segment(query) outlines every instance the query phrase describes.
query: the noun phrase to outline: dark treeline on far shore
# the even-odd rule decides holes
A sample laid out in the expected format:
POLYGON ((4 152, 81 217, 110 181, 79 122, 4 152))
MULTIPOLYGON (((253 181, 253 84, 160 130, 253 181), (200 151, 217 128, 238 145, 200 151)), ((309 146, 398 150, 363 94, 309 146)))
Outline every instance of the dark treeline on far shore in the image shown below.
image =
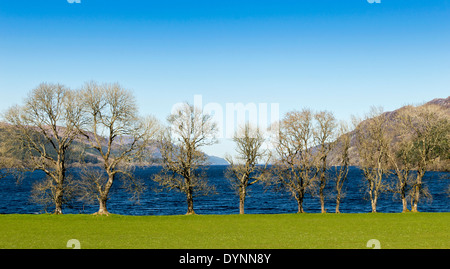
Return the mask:
MULTIPOLYGON (((62 214, 63 205, 75 197, 82 200, 98 202, 99 207, 97 214, 108 214, 107 203, 111 187, 119 177, 130 194, 137 197, 146 189, 144 183, 133 175, 133 166, 160 165, 163 169, 152 178, 165 191, 175 190, 185 194, 188 214, 194 214, 194 195, 207 195, 214 192, 214 188, 208 183, 205 171, 208 166, 208 157, 201 148, 215 144, 218 127, 212 116, 203 112, 201 108, 184 103, 168 116, 166 125, 152 116, 140 117, 134 94, 118 84, 87 82, 79 89, 73 90, 59 84, 43 83, 31 91, 22 104, 10 108, 3 113, 0 128, 0 167, 3 174, 40 170, 46 174, 45 180, 33 184, 32 199, 37 203, 54 205, 54 214, 62 214), (80 175, 75 179, 68 168, 81 167, 80 175)), ((353 117, 351 123, 338 121, 330 111, 294 110, 287 113, 266 131, 249 122, 238 127, 233 138, 237 151, 225 158, 229 163, 226 176, 238 195, 240 213, 244 215, 244 205, 248 190, 254 183, 262 184, 266 187, 287 192, 298 202, 298 213, 303 213, 303 199, 306 193, 314 193, 320 198, 321 211, 325 212, 325 187, 332 183, 335 188, 337 214, 350 165, 356 165, 361 169, 373 212, 377 211, 377 200, 383 192, 392 192, 399 196, 403 207, 403 212, 410 211, 416 212, 421 199, 429 195, 421 182, 427 170, 450 171, 450 97, 417 106, 406 106, 392 112, 383 112, 381 108, 371 108, 369 113, 362 118, 353 117), (387 184, 387 177, 395 177, 395 184, 387 184)))

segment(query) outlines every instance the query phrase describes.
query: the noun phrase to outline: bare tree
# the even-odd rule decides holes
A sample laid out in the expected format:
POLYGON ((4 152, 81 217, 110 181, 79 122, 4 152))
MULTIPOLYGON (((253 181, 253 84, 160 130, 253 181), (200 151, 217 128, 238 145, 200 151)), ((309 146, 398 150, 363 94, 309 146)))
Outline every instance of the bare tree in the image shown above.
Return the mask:
POLYGON ((148 154, 150 140, 155 139, 159 126, 156 120, 152 117, 143 118, 139 116, 135 98, 130 91, 125 89, 117 83, 100 85, 95 82, 89 82, 84 85, 81 92, 81 97, 83 101, 83 106, 84 124, 78 126, 79 130, 83 133, 85 140, 90 147, 99 153, 105 174, 97 173, 89 175, 85 175, 84 180, 88 180, 84 184, 88 186, 87 190, 95 186, 96 197, 99 203, 99 211, 95 214, 109 214, 107 207, 108 196, 111 188, 118 174, 134 181, 132 174, 129 171, 129 167, 148 154))
POLYGON ((58 84, 42 83, 29 94, 23 106, 15 106, 10 108, 4 116, 5 120, 11 125, 9 137, 11 145, 15 145, 17 149, 24 150, 26 157, 26 166, 33 170, 41 170, 45 172, 50 180, 52 188, 52 197, 55 208, 54 214, 62 214, 63 195, 66 188, 64 187, 67 170, 67 154, 73 142, 78 137, 79 132, 76 126, 80 124, 81 118, 81 111, 78 100, 75 93, 62 85, 58 84))
POLYGON ((336 119, 332 113, 327 111, 322 111, 314 114, 314 118, 316 123, 314 130, 314 138, 317 152, 315 152, 316 158, 316 167, 318 173, 319 189, 319 194, 321 205, 321 212, 326 214, 325 205, 325 195, 324 191, 327 184, 329 178, 328 171, 327 157, 334 143, 332 143, 335 139, 336 119))
POLYGON ((406 212, 409 211, 407 205, 408 205, 407 200, 409 194, 412 188, 413 183, 414 167, 412 159, 413 157, 414 144, 411 137, 411 133, 409 129, 405 124, 404 112, 399 112, 394 118, 388 129, 389 146, 387 148, 387 157, 390 170, 395 175, 397 179, 393 185, 392 191, 400 196, 400 199, 402 203, 402 212, 406 212))
POLYGON ((277 131, 274 140, 274 147, 277 157, 272 168, 273 175, 267 183, 287 191, 296 199, 298 207, 298 213, 304 213, 303 205, 303 201, 306 192, 311 190, 317 175, 317 170, 314 164, 315 160, 311 150, 313 141, 313 113, 308 108, 301 111, 296 111, 288 112, 278 124, 277 128, 271 128, 277 131))
POLYGON ((161 133, 158 143, 158 147, 163 161, 163 170, 153 178, 157 182, 164 188, 170 190, 176 190, 185 194, 187 203, 187 214, 195 214, 194 207, 194 193, 198 194, 207 195, 214 189, 208 185, 205 174, 203 172, 207 162, 206 155, 201 151, 201 147, 216 143, 215 135, 217 131, 217 127, 210 115, 204 113, 199 109, 185 102, 174 112, 168 117, 169 126, 165 131, 161 133))
POLYGON ((417 171, 416 178, 412 184, 412 204, 411 211, 418 212, 418 204, 421 196, 428 194, 422 183, 422 179, 430 165, 439 157, 447 154, 450 150, 450 122, 448 119, 448 114, 444 113, 438 105, 425 105, 420 107, 409 107, 403 110, 401 117, 402 124, 409 132, 408 144, 406 153, 408 154, 407 159, 403 160, 410 166, 414 166, 417 171))
POLYGON ((344 122, 339 123, 339 134, 338 138, 335 142, 334 148, 338 153, 337 161, 339 164, 339 166, 334 168, 335 172, 334 178, 336 190, 336 207, 335 212, 340 213, 339 209, 340 205, 341 198, 343 197, 343 192, 342 192, 345 181, 346 182, 349 169, 349 165, 350 161, 349 157, 349 153, 351 138, 348 125, 344 122))
POLYGON ((227 170, 226 175, 232 186, 237 192, 239 196, 239 208, 240 214, 244 214, 244 205, 248 187, 262 180, 267 173, 267 166, 270 159, 270 155, 268 150, 263 148, 265 140, 264 136, 260 129, 252 126, 248 122, 234 134, 233 140, 236 145, 237 156, 235 160, 231 156, 227 156, 226 159, 230 164, 227 170), (265 165, 259 165, 261 161, 265 165))
POLYGON ((387 172, 387 157, 389 142, 384 124, 386 120, 381 108, 372 107, 370 113, 366 115, 365 119, 362 123, 355 122, 356 130, 356 144, 361 162, 360 167, 363 171, 367 185, 367 189, 371 202, 372 213, 376 213, 377 202, 379 195, 387 190, 387 185, 385 181, 385 175, 387 172))

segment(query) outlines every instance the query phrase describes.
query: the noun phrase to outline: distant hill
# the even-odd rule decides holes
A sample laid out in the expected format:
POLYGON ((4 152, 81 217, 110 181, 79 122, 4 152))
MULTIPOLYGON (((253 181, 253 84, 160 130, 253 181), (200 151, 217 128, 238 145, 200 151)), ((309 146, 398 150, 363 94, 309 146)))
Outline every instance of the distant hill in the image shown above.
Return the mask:
MULTIPOLYGON (((355 166, 359 165, 360 161, 357 150, 356 145, 356 136, 355 131, 349 132, 351 139, 351 146, 349 150, 350 165, 354 165, 355 166)), ((436 105, 440 106, 443 111, 450 117, 450 96, 446 98, 437 98, 423 104, 418 107, 429 105, 436 105)), ((393 111, 385 112, 383 114, 388 121, 393 121, 395 117, 399 112, 408 106, 405 106, 400 108, 393 111)), ((330 165, 339 165, 337 159, 338 153, 336 150, 332 150, 327 158, 330 165)), ((443 162, 435 164, 435 166, 430 169, 440 170, 444 167, 444 170, 450 170, 450 160, 443 160, 443 162)), ((360 123, 360 124, 364 124, 364 121, 360 123)))
MULTIPOLYGON (((67 157, 67 163, 75 166, 86 165, 97 165, 102 162, 101 157, 97 150, 90 148, 85 139, 79 139, 74 141, 70 151, 67 157)), ((148 148, 151 154, 145 162, 136 163, 137 166, 160 165, 161 163, 161 156, 154 142, 148 148)), ((15 156, 3 156, 0 149, 0 168, 7 168, 7 163, 12 163, 11 159, 22 160, 27 158, 23 152, 14 152, 15 156)), ((207 155, 207 162, 211 165, 228 165, 229 163, 225 159, 215 156, 207 155)), ((12 126, 8 124, 0 121, 0 137, 5 135, 7 129, 12 126)), ((127 143, 132 143, 131 139, 125 137, 121 140, 127 143)), ((117 153, 118 147, 113 145, 112 153, 117 153)), ((106 138, 104 138, 104 146, 106 149, 107 143, 106 138)), ((51 149, 49 146, 48 150, 51 155, 51 149)), ((1 140, 0 142, 0 147, 3 145, 1 140)), ((58 128, 62 130, 63 126, 58 128)))
POLYGON ((425 104, 432 104, 441 106, 441 107, 447 111, 447 113, 450 113, 450 96, 446 98, 437 98, 432 100, 425 104))
POLYGON ((208 157, 208 163, 211 165, 229 165, 228 161, 227 161, 223 158, 220 157, 207 155, 208 157))
MULTIPOLYGON (((223 158, 211 155, 205 155, 207 156, 206 160, 209 165, 229 165, 228 161, 227 161, 223 158)), ((159 165, 161 162, 161 155, 157 148, 154 148, 153 159, 153 164, 155 165, 159 165)))

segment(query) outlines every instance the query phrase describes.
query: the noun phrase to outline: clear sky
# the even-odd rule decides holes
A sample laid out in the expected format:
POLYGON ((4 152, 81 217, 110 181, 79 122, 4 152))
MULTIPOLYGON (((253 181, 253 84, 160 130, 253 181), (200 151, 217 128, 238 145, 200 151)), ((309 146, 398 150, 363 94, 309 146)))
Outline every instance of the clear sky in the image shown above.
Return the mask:
MULTIPOLYGON (((352 114, 363 115, 372 105, 383 106, 385 110, 393 110, 407 104, 415 104, 450 95, 450 0, 383 0, 379 3, 370 4, 365 0, 311 0, 307 1, 261 0, 256 1, 212 0, 162 0, 158 1, 114 0, 82 0, 79 4, 64 0, 25 1, 21 0, 1 0, 0 5, 0 107, 2 111, 10 106, 21 102, 28 92, 42 82, 58 82, 73 88, 79 87, 86 81, 117 82, 132 90, 137 98, 142 114, 152 114, 164 121, 175 103, 186 101, 193 103, 195 94, 202 94, 203 104, 213 102, 224 106, 228 103, 278 103, 281 115, 290 110, 308 107, 314 110, 331 110, 338 119, 348 120, 352 114)), ((229 143, 225 142, 204 150, 210 154, 221 156, 226 152, 233 153, 229 143)))

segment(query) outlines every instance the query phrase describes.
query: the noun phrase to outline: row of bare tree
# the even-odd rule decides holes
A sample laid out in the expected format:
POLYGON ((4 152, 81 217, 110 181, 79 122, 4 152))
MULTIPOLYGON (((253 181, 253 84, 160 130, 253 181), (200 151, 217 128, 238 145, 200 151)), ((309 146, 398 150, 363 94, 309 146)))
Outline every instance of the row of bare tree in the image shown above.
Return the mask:
POLYGON ((25 100, 23 105, 11 107, 3 116, 6 122, 10 124, 9 128, 5 128, 4 138, 7 142, 9 156, 24 156, 18 168, 44 171, 47 176, 47 180, 40 184, 35 185, 34 191, 38 200, 51 201, 55 207, 54 214, 62 214, 62 204, 72 197, 74 187, 67 172, 68 160, 69 155, 73 158, 75 145, 88 144, 79 154, 90 154, 94 151, 100 158, 101 165, 104 173, 94 173, 86 169, 83 175, 83 180, 80 186, 85 192, 84 197, 96 197, 99 204, 99 214, 108 214, 106 206, 110 190, 118 174, 131 178, 128 167, 132 162, 147 154, 147 146, 157 133, 158 129, 157 121, 151 117, 144 118, 139 116, 135 98, 130 91, 123 89, 119 84, 99 84, 92 82, 86 84, 79 90, 71 90, 62 85, 43 83, 33 90, 25 100))
MULTIPOLYGON (((161 154, 162 171, 153 178, 163 189, 180 191, 186 195, 187 214, 194 214, 194 195, 206 195, 214 191, 214 187, 208 184, 205 170, 207 159, 201 148, 216 143, 217 127, 210 115, 204 114, 202 110, 186 103, 168 117, 168 125, 163 125, 152 116, 140 117, 134 94, 117 84, 100 84, 91 81, 76 91, 59 84, 43 83, 32 91, 21 106, 13 106, 2 115, 7 124, 3 129, 0 144, 2 165, 21 170, 43 170, 47 176, 46 180, 34 185, 33 191, 36 202, 52 204, 55 208, 54 214, 62 214, 62 207, 64 203, 76 196, 88 201, 96 201, 100 205, 97 214, 108 214, 107 205, 109 193, 114 182, 120 178, 130 192, 137 196, 145 190, 145 185, 133 175, 132 168, 137 165, 150 163, 156 147, 161 154), (73 181, 67 167, 75 161, 81 162, 83 169, 79 180, 73 181), (98 167, 82 162, 87 156, 96 160, 98 167)), ((227 156, 230 165, 226 175, 239 195, 240 213, 244 214, 244 204, 248 187, 258 182, 287 191, 297 200, 299 213, 303 212, 303 199, 306 192, 317 190, 321 201, 322 212, 326 212, 324 190, 330 179, 334 180, 337 193, 336 208, 338 213, 343 186, 346 180, 352 148, 356 148, 367 185, 373 212, 376 212, 376 204, 380 193, 386 190, 385 178, 391 172, 399 178, 396 190, 401 196, 404 211, 407 211, 407 196, 412 197, 412 211, 416 211, 420 197, 424 195, 422 179, 429 164, 438 158, 448 158, 450 126, 448 116, 435 106, 428 107, 406 109, 391 120, 385 120, 389 114, 374 110, 362 121, 355 120, 353 132, 345 123, 338 123, 332 113, 326 111, 315 113, 307 109, 289 112, 267 132, 247 123, 238 130, 233 139, 236 145, 236 157, 227 156), (334 152, 336 167, 331 174, 329 155, 334 152)))
POLYGON ((298 213, 304 213, 303 202, 306 192, 319 195, 321 206, 321 212, 325 214, 325 188, 331 178, 336 192, 336 213, 338 213, 344 184, 347 179, 352 151, 358 158, 358 165, 363 172, 366 188, 371 204, 372 212, 376 212, 378 199, 381 193, 390 191, 400 196, 404 212, 408 211, 408 197, 411 202, 411 211, 417 212, 421 196, 431 196, 421 181, 432 162, 450 159, 450 124, 448 112, 436 105, 425 105, 417 107, 409 106, 393 113, 383 113, 381 108, 374 108, 362 119, 353 117, 351 130, 346 122, 337 122, 331 112, 323 111, 315 113, 308 109, 289 112, 271 129, 273 133, 269 138, 270 150, 262 146, 266 140, 261 131, 247 124, 233 139, 237 145, 238 157, 236 161, 229 157, 230 166, 228 176, 234 184, 240 199, 240 213, 244 213, 244 202, 248 186, 260 181, 271 187, 289 192, 298 203, 298 213), (395 185, 390 184, 387 179, 392 176, 396 177, 395 185), (328 160, 330 156, 334 157, 332 162, 328 160), (263 160, 264 165, 256 165, 263 160), (270 160, 271 165, 267 166, 270 160))
POLYGON ((390 174, 394 174, 398 180, 394 191, 399 194, 403 205, 403 212, 407 211, 407 197, 411 197, 411 211, 418 212, 418 204, 421 196, 430 196, 427 190, 423 185, 422 180, 427 170, 432 163, 440 159, 448 160, 450 156, 450 124, 448 112, 437 105, 425 105, 418 107, 407 106, 395 113, 382 113, 381 108, 373 108, 364 121, 356 126, 356 147, 361 160, 359 166, 363 171, 367 184, 373 212, 376 212, 376 207, 378 196, 389 188, 383 179, 390 174))

